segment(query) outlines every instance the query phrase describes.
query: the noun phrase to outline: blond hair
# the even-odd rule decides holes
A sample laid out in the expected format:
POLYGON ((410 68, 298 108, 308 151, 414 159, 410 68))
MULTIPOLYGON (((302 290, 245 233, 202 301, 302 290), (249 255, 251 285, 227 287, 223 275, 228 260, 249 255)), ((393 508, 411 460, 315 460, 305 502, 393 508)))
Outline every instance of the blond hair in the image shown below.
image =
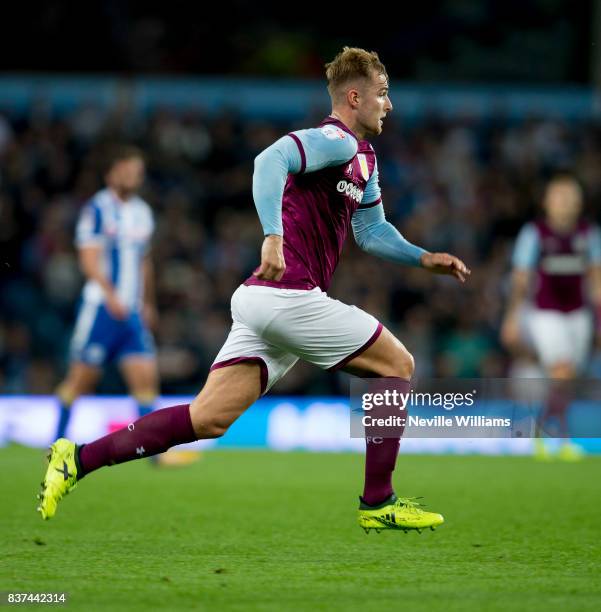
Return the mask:
POLYGON ((358 78, 371 78, 374 71, 378 74, 383 74, 388 77, 385 67, 375 51, 367 51, 360 48, 344 46, 342 52, 339 52, 333 60, 325 65, 328 84, 328 91, 333 99, 339 94, 342 87, 351 81, 358 78))

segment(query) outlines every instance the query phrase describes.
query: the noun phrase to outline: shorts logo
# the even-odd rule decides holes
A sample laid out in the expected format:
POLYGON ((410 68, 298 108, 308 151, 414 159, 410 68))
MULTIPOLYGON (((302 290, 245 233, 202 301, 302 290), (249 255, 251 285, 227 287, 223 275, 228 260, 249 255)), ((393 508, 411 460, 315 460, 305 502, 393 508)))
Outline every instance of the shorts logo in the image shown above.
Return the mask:
POLYGON ((359 203, 360 203, 363 197, 363 191, 358 187, 352 183, 342 180, 337 183, 337 191, 344 194, 359 203))
POLYGON ((345 139, 345 132, 334 126, 328 125, 321 128, 321 132, 330 140, 345 139))
POLYGON ((105 356, 105 350, 103 346, 99 344, 90 344, 85 350, 85 356, 88 361, 93 364, 98 364, 102 362, 105 356))

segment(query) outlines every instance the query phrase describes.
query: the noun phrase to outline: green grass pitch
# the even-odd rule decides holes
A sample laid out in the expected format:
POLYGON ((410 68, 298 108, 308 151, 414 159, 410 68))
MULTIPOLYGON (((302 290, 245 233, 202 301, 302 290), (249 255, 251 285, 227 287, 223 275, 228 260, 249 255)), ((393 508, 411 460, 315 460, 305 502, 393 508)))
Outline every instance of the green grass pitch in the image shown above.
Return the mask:
POLYGON ((601 610, 601 458, 588 457, 582 464, 538 463, 526 457, 432 456, 400 456, 395 479, 399 495, 425 495, 428 508, 444 513, 447 522, 435 532, 366 534, 356 525, 355 516, 364 460, 360 455, 237 451, 207 452, 200 463, 187 468, 156 470, 146 461, 108 468, 87 477, 60 505, 56 518, 45 523, 37 516, 35 495, 43 472, 42 451, 12 446, 0 450, 0 591, 68 592, 68 610, 312 610, 501 611, 514 610, 601 610))

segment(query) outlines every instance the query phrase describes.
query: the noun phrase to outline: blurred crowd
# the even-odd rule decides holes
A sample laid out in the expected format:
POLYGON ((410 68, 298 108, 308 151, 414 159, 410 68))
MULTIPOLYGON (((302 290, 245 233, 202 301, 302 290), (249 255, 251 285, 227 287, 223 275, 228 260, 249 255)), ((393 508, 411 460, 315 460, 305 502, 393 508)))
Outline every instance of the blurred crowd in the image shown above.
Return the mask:
POLYGON ((519 0, 519 4, 492 0, 443 0, 403 4, 403 19, 379 19, 377 28, 367 27, 363 19, 347 18, 345 12, 333 7, 325 11, 323 1, 305 0, 291 18, 289 6, 281 2, 252 3, 240 0, 212 4, 209 11, 203 3, 179 2, 176 11, 171 4, 159 1, 88 0, 84 3, 62 2, 38 2, 33 16, 30 3, 10 3, 0 23, 0 42, 6 51, 0 55, 0 69, 14 71, 141 74, 234 75, 309 77, 322 78, 324 62, 331 60, 345 43, 378 51, 392 76, 406 81, 439 82, 587 83, 595 73, 596 18, 595 2, 563 2, 556 0, 519 0), (69 45, 55 44, 69 31, 69 45))
MULTIPOLYGON (((118 108, 109 113, 88 105, 65 117, 53 117, 42 104, 33 106, 29 116, 0 115, 0 393, 50 393, 65 370, 70 335, 82 282, 73 243, 74 226, 83 203, 102 185, 102 168, 107 147, 116 142, 136 143, 146 152, 148 172, 143 195, 155 210, 157 225, 153 248, 160 319, 155 331, 163 393, 192 393, 199 388, 230 327, 229 299, 234 289, 257 265, 262 234, 251 196, 253 157, 287 131, 316 124, 327 112, 312 111, 304 121, 288 124, 242 119, 233 108, 211 118, 199 110, 180 113, 162 108, 147 116, 133 115, 118 108)), ((595 217, 601 195, 601 126, 591 123, 568 123, 537 117, 512 122, 500 116, 485 120, 467 117, 451 121, 429 116, 410 124, 387 118, 383 135, 373 142, 378 156, 386 215, 410 240, 431 250, 452 252, 465 260, 474 272, 466 285, 419 270, 396 266, 360 252, 350 236, 329 295, 360 306, 376 316, 401 339, 416 358, 418 376, 505 376, 509 363, 498 342, 498 328, 506 296, 511 248, 520 226, 537 213, 544 181, 555 169, 574 169, 585 185, 590 216, 595 217)), ((330 376, 309 365, 299 364, 274 390, 281 393, 335 393, 347 390, 344 375, 330 376)), ((120 393, 124 388, 112 369, 102 383, 101 392, 120 393)))

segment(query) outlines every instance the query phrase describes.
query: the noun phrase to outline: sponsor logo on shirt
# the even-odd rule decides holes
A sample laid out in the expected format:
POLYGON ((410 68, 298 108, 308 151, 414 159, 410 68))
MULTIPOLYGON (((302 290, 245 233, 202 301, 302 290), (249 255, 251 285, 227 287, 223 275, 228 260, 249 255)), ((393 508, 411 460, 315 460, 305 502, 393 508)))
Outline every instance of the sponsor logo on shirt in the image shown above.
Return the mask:
POLYGON ((353 183, 342 180, 337 183, 337 191, 344 194, 359 203, 360 203, 363 197, 363 191, 353 183))
POLYGON ((548 255, 541 260, 541 267, 542 271, 550 275, 555 275, 560 276, 565 275, 572 276, 581 275, 586 272, 586 261, 582 254, 563 254, 561 255, 548 255))

